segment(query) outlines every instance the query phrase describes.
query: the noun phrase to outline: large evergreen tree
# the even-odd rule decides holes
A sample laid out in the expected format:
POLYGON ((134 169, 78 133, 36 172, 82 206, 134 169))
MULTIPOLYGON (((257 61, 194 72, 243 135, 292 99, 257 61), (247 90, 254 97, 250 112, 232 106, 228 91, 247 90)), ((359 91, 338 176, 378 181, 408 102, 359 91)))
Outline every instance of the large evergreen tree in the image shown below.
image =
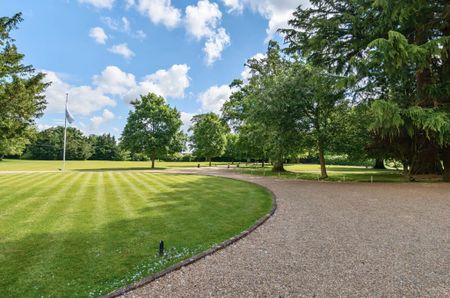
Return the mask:
MULTIPOLYGON (((398 1, 378 0, 311 0, 311 7, 306 9, 299 7, 290 23, 293 28, 282 30, 288 43, 288 51, 298 53, 313 64, 322 66, 337 74, 347 76, 349 85, 355 98, 371 102, 380 100, 390 102, 401 109, 401 121, 397 122, 398 133, 394 136, 386 113, 385 121, 373 122, 375 148, 382 148, 385 156, 391 156, 402 161, 412 174, 439 174, 442 170, 439 158, 445 163, 449 155, 447 138, 442 128, 447 125, 438 119, 449 118, 449 16, 450 7, 448 1, 436 0, 402 0, 398 1), (434 127, 424 127, 424 122, 434 127), (388 126, 375 126, 376 123, 388 126)), ((374 113, 381 111, 380 105, 375 105, 374 113)), ((444 170, 449 172, 449 165, 444 166, 444 170)), ((374 119, 384 116, 377 113, 374 119)))
POLYGON ((34 123, 35 118, 41 116, 46 106, 46 102, 42 93, 48 84, 43 83, 44 73, 36 73, 31 65, 25 65, 22 63, 24 55, 18 52, 10 33, 22 20, 22 15, 19 13, 11 17, 1 17, 0 20, 0 158, 7 154, 20 154, 28 142, 34 131, 31 127, 34 123))

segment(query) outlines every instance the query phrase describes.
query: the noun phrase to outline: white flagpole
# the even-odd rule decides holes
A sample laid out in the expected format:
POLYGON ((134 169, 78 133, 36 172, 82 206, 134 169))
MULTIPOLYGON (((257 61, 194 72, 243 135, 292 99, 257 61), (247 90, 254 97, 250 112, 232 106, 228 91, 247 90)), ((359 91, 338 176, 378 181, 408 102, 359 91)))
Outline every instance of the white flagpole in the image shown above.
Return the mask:
POLYGON ((63 163, 62 170, 64 173, 65 169, 65 165, 66 149, 67 127, 67 113, 68 97, 68 93, 66 93, 66 99, 64 115, 65 115, 64 135, 64 141, 63 158, 63 163))

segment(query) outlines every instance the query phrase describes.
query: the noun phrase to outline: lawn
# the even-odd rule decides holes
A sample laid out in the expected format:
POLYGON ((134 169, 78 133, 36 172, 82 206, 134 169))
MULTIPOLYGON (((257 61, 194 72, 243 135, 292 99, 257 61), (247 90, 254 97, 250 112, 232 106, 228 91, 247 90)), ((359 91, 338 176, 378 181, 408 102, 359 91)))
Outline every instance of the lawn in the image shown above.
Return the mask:
POLYGON ((61 297, 76 296, 81 297, 101 295, 149 275, 200 252, 235 235, 251 226, 271 209, 271 195, 263 188, 245 182, 207 176, 127 172, 67 172, 63 173, 13 173, 0 175, 0 291, 3 297, 31 297, 50 296, 61 297), (160 239, 165 241, 167 250, 165 258, 157 254, 160 239))
MULTIPOLYGON (((329 181, 362 182, 404 182, 408 181, 401 173, 400 171, 391 169, 381 170, 356 166, 342 166, 330 165, 326 167, 329 178, 325 179, 329 181)), ((264 169, 259 165, 248 164, 250 165, 241 164, 240 168, 236 168, 237 171, 248 174, 268 176, 276 176, 282 178, 300 179, 309 180, 318 180, 320 176, 320 165, 316 164, 289 164, 285 165, 286 173, 275 173, 271 172, 271 165, 266 165, 264 169)))
MULTIPOLYGON (((93 161, 90 160, 86 161, 66 161, 66 170, 141 170, 149 170, 151 167, 151 162, 147 161, 93 161)), ((62 161, 34 160, 7 160, 0 161, 0 171, 58 171, 62 166, 62 161)), ((176 168, 197 167, 198 163, 203 167, 208 166, 208 162, 171 162, 157 161, 155 165, 157 169, 176 168)), ((218 164, 227 164, 225 163, 217 163, 213 162, 213 165, 218 164)))

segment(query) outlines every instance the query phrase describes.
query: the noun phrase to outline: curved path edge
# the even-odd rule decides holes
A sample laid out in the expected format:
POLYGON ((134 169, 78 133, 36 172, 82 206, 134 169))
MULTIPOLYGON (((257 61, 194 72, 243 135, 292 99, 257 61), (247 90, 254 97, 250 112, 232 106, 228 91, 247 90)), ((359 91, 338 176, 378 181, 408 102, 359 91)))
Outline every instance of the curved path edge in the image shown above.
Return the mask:
MULTIPOLYGON (((106 298, 113 298, 122 296, 129 292, 142 287, 158 279, 182 268, 197 262, 235 243, 241 239, 246 237, 262 225, 270 218, 273 216, 277 208, 277 199, 275 193, 268 188, 257 183, 252 182, 235 178, 212 174, 210 173, 197 173, 178 171, 170 171, 177 174, 212 176, 240 181, 256 185, 263 188, 271 194, 272 200, 272 207, 269 213, 268 213, 258 220, 254 225, 235 236, 219 244, 214 246, 207 250, 191 257, 185 260, 175 264, 161 271, 142 279, 141 280, 127 286, 120 288, 101 297, 106 298)), ((165 171, 161 173, 169 173, 171 172, 165 171)))

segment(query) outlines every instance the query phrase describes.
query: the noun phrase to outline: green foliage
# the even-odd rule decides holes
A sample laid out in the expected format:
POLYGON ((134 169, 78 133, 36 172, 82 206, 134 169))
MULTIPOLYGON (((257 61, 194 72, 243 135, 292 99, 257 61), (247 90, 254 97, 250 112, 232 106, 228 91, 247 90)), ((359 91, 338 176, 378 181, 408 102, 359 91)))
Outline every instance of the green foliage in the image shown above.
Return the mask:
MULTIPOLYGON (((60 126, 44 130, 38 133, 35 141, 28 146, 25 154, 26 158, 41 160, 62 160, 63 151, 64 127, 60 126)), ((81 131, 72 127, 67 127, 66 160, 85 160, 91 157, 93 150, 89 139, 83 135, 81 131)))
POLYGON ((6 154, 20 154, 24 147, 29 141, 30 134, 29 133, 34 123, 34 119, 41 116, 46 106, 46 102, 42 93, 48 85, 42 82, 44 75, 43 73, 36 73, 31 65, 24 65, 22 62, 24 55, 18 52, 10 33, 22 20, 21 14, 17 14, 12 17, 1 17, 0 20, 0 125, 0 157, 6 154))
MULTIPOLYGON (((370 142, 367 146, 371 153, 376 152, 376 157, 395 158, 402 161, 404 167, 417 167, 413 172, 427 174, 440 174, 439 151, 445 164, 444 156, 449 156, 447 127, 446 120, 450 118, 450 64, 448 60, 450 51, 450 18, 448 2, 437 0, 401 0, 397 1, 377 0, 311 0, 311 6, 305 8, 299 7, 290 22, 291 28, 282 30, 288 45, 286 52, 298 54, 309 63, 327 68, 329 72, 345 77, 347 92, 360 104, 372 103, 369 117, 373 122, 368 125, 371 129, 370 142)), ((445 168, 450 171, 450 163, 445 168)))
POLYGON ((139 100, 132 102, 134 110, 130 111, 128 116, 127 123, 122 134, 121 146, 134 154, 138 153, 148 155, 152 161, 152 167, 154 167, 154 161, 158 158, 162 158, 175 149, 181 149, 182 138, 180 133, 181 123, 180 114, 176 109, 169 106, 162 97, 150 93, 147 95, 141 96, 139 100))
POLYGON ((189 131, 192 131, 192 135, 190 139, 192 143, 191 147, 196 156, 203 157, 210 161, 212 157, 217 157, 223 155, 225 151, 227 139, 227 134, 228 128, 225 123, 221 120, 217 114, 212 113, 195 115, 192 119, 193 124, 189 131))
POLYGON ((89 141, 93 149, 92 156, 88 159, 95 160, 121 160, 121 156, 119 147, 116 141, 115 137, 109 134, 105 134, 101 135, 93 135, 89 136, 89 141))

